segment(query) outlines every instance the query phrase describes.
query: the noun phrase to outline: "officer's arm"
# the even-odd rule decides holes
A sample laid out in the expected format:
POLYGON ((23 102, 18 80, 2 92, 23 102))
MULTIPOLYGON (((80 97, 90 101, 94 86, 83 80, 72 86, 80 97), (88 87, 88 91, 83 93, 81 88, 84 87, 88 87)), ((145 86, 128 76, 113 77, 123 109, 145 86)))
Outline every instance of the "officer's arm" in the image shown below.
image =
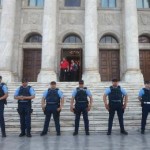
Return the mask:
POLYGON ((60 105, 60 109, 62 109, 64 105, 64 98, 65 97, 61 98, 60 105))
POLYGON ((70 111, 73 112, 75 111, 73 110, 74 108, 74 99, 76 99, 72 96, 70 104, 70 111))
POLYGON ((45 97, 43 97, 41 101, 41 106, 44 111, 46 103, 45 101, 45 97))
POLYGON ((93 103, 93 98, 94 97, 90 96, 89 95, 90 101, 89 107, 92 107, 93 103))
POLYGON ((140 102, 142 101, 142 97, 139 96, 138 98, 140 102))
POLYGON ((15 92, 14 99, 17 100, 22 100, 23 97, 22 96, 18 96, 19 91, 19 87, 15 92))
POLYGON ((103 96, 103 101, 106 107, 107 104, 108 106, 107 99, 107 95, 105 93, 103 96))
POLYGON ((5 95, 1 97, 0 96, 0 100, 2 100, 7 99, 8 95, 8 93, 5 93, 5 95))
POLYGON ((23 99, 28 100, 34 99, 35 97, 35 95, 31 95, 33 96, 23 96, 23 99))
POLYGON ((128 95, 125 95, 124 100, 124 105, 126 108, 128 101, 128 95))

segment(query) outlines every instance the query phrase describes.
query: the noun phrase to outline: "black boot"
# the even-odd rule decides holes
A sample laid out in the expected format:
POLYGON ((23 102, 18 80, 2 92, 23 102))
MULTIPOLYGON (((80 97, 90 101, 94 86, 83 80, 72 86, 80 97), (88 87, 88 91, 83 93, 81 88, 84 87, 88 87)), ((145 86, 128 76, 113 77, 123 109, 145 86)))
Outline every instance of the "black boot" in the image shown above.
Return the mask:
POLYGON ((27 132, 26 136, 28 137, 32 137, 31 132, 30 130, 27 130, 27 132))
POLYGON ((4 131, 2 134, 2 138, 5 138, 6 137, 6 133, 4 131))
POLYGON ((128 132, 124 130, 123 131, 122 129, 121 134, 128 135, 128 132))
POLYGON ((42 131, 40 135, 40 136, 44 136, 48 133, 43 131, 42 131))
POLYGON ((141 134, 145 134, 145 130, 141 130, 141 134))
POLYGON ((78 135, 78 132, 74 132, 73 135, 74 136, 78 135))
POLYGON ((21 137, 25 136, 25 132, 21 132, 19 136, 20 137, 21 137))

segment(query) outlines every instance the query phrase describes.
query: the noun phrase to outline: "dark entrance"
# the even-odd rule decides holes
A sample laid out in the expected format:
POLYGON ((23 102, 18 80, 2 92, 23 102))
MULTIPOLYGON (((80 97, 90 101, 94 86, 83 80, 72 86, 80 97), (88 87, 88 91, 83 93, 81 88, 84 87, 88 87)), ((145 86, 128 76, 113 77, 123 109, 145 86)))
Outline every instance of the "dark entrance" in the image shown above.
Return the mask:
MULTIPOLYGON (((74 60, 77 65, 78 65, 78 69, 77 74, 76 81, 79 81, 82 77, 82 49, 62 49, 61 56, 61 61, 62 59, 62 58, 66 58, 69 63, 69 66, 71 64, 71 60, 74 60)), ((70 73, 68 73, 68 79, 66 80, 71 81, 70 73)))
POLYGON ((140 65, 141 71, 143 75, 144 79, 145 80, 149 81, 150 79, 150 50, 140 50, 140 65))
POLYGON ((116 79, 120 80, 120 63, 119 50, 109 50, 105 49, 107 50, 100 50, 100 68, 101 80, 104 81, 110 81, 114 78, 118 78, 116 79))
POLYGON ((24 49, 24 53, 23 68, 23 77, 28 79, 29 82, 35 82, 37 81, 37 77, 40 72, 41 66, 41 49, 24 49))

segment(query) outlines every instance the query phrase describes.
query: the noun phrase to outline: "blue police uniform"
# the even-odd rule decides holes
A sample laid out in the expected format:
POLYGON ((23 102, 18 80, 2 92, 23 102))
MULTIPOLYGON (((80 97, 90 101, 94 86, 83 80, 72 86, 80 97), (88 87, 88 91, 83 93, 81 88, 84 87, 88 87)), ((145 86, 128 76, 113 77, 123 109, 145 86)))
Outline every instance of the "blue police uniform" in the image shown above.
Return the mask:
POLYGON ((77 88, 73 91, 72 96, 74 99, 75 97, 75 111, 74 109, 75 113, 75 133, 78 133, 79 127, 79 125, 81 113, 83 114, 84 123, 85 127, 85 132, 88 133, 89 131, 89 125, 88 112, 87 107, 88 109, 88 97, 92 96, 91 92, 86 87, 84 88, 77 88))
POLYGON ((46 102, 45 113, 44 111, 45 115, 45 119, 44 128, 42 134, 43 132, 43 135, 47 133, 48 131, 48 129, 51 117, 53 114, 54 123, 55 121, 55 126, 57 134, 58 135, 60 135, 60 112, 57 111, 57 110, 60 106, 60 100, 63 99, 64 95, 63 97, 63 92, 56 88, 57 89, 52 89, 50 88, 44 92, 43 97, 45 98, 46 102))
POLYGON ((114 119, 115 111, 117 111, 117 113, 119 121, 121 132, 124 132, 125 131, 124 128, 123 114, 124 114, 123 104, 123 100, 124 96, 128 95, 127 94, 126 91, 122 88, 120 86, 116 87, 110 86, 112 87, 107 88, 105 91, 105 95, 108 95, 109 101, 109 113, 108 128, 108 133, 111 133, 112 129, 113 119, 114 119))
POLYGON ((146 123, 148 115, 148 114, 150 111, 150 89, 144 88, 142 88, 139 92, 139 97, 141 97, 141 100, 142 112, 141 127, 141 131, 143 131, 144 133, 145 129, 146 123))
MULTIPOLYGON (((24 135, 27 131, 27 134, 30 134, 31 128, 31 119, 32 107, 31 100, 18 100, 18 112, 20 116, 21 132, 24 135)), ((18 88, 15 93, 14 96, 34 96, 35 94, 35 93, 34 89, 30 86, 24 87, 22 86, 18 88)))
MULTIPOLYGON (((0 100, 0 124, 1 128, 2 136, 6 135, 5 131, 5 127, 4 114, 4 106, 6 102, 6 100, 0 100)), ((8 91, 8 90, 5 84, 1 83, 0 84, 0 97, 2 97, 9 92, 8 91)))

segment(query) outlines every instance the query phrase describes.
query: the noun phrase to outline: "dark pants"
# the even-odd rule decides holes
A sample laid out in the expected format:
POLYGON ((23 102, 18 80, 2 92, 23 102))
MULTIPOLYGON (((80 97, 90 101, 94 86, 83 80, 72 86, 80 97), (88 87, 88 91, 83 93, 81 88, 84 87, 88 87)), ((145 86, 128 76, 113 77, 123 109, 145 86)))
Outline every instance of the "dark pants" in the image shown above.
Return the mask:
POLYGON ((80 120, 81 112, 83 115, 85 130, 87 132, 89 132, 89 127, 88 112, 87 110, 88 104, 84 103, 79 103, 75 105, 75 132, 78 133, 80 120))
POLYGON ((5 127, 4 114, 4 102, 0 101, 0 122, 1 130, 2 134, 5 134, 5 127))
POLYGON ((21 101, 18 105, 18 112, 20 116, 20 120, 21 130, 22 134, 23 132, 24 134, 27 129, 27 133, 30 133, 31 129, 31 115, 32 111, 31 107, 31 103, 26 102, 22 102, 21 104, 21 101))
POLYGON ((117 113, 119 121, 121 131, 124 131, 124 120, 123 122, 124 118, 123 120, 124 109, 122 108, 122 104, 120 103, 115 103, 110 105, 109 113, 108 128, 108 132, 111 132, 112 130, 113 121, 115 113, 116 110, 117 112, 117 113))
POLYGON ((71 81, 77 81, 77 71, 71 71, 71 81))
POLYGON ((60 72, 60 81, 67 81, 67 71, 66 73, 67 69, 61 69, 60 72))
POLYGON ((150 111, 150 105, 148 104, 143 104, 142 111, 142 115, 141 126, 141 130, 143 130, 144 132, 145 128, 147 119, 148 115, 148 114, 150 111))
POLYGON ((45 113, 46 117, 45 115, 45 120, 43 132, 47 133, 48 132, 49 122, 50 124, 51 117, 53 114, 53 119, 54 119, 56 131, 58 133, 60 133, 60 112, 57 111, 58 105, 55 105, 47 104, 45 109, 45 113))

